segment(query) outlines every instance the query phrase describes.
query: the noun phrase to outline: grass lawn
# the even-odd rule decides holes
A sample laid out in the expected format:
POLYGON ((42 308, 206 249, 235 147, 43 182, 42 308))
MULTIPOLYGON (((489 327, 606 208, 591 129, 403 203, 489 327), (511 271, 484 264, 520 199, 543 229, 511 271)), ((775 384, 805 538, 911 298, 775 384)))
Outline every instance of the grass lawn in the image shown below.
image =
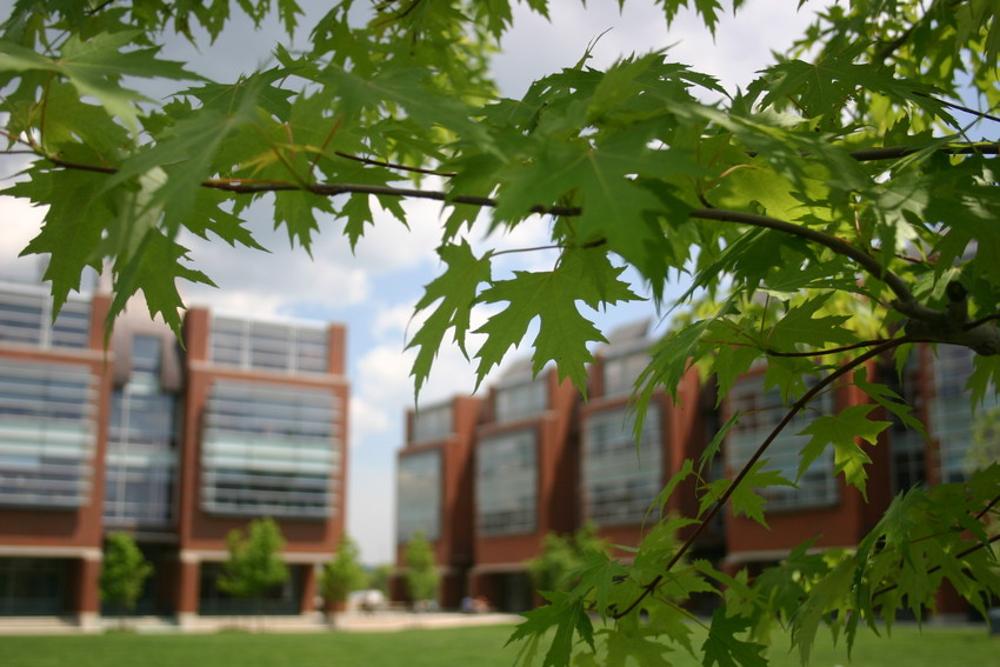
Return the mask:
MULTIPOLYGON (((4 667, 336 667, 348 666, 373 667, 393 666, 411 667, 510 667, 514 653, 501 647, 512 627, 507 626, 387 633, 334 633, 298 635, 223 633, 211 635, 155 635, 113 634, 94 636, 0 637, 0 664, 4 667)), ((984 629, 959 629, 898 627, 890 640, 880 640, 868 634, 860 635, 851 664, 866 667, 950 667, 955 666, 1000 667, 1000 638, 990 638, 984 629)), ((819 639, 811 664, 820 667, 849 664, 842 649, 834 649, 826 637, 819 639)), ((798 666, 798 660, 781 646, 772 652, 772 664, 778 667, 798 666)), ((677 654, 675 664, 679 667, 698 665, 690 656, 677 654)))

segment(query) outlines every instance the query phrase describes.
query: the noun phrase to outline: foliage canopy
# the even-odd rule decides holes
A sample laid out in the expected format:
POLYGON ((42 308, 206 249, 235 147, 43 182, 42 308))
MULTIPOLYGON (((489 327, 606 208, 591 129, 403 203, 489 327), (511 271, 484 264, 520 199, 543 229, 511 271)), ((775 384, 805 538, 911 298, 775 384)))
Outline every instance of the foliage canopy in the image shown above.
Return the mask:
MULTIPOLYGON (((216 38, 234 10, 258 20, 274 9, 292 32, 301 13, 294 0, 220 2, 18 0, 0 37, 0 107, 9 151, 27 151, 36 157, 6 193, 47 207, 44 227, 24 252, 50 255, 47 272, 57 309, 78 285, 83 268, 109 266, 114 286, 113 318, 136 291, 176 330, 180 323, 177 279, 210 283, 179 242, 181 231, 254 248, 259 246, 239 216, 252 201, 270 198, 275 223, 307 251, 322 216, 335 212, 352 247, 371 223, 374 202, 406 222, 401 198, 443 201, 441 273, 416 306, 427 317, 408 343, 417 351, 413 374, 418 392, 442 343, 465 348, 473 306, 502 304, 478 331, 486 341, 474 352, 480 381, 537 321, 534 370, 552 362, 585 393, 585 366, 602 334, 585 312, 640 298, 622 275, 627 267, 639 276, 659 309, 669 274, 691 275, 686 311, 659 343, 634 389, 640 418, 654 390, 673 391, 690 363, 715 380, 721 397, 754 362, 767 360, 765 382, 789 400, 789 414, 732 480, 705 481, 691 464, 674 479, 695 478, 702 502, 699 516, 664 520, 649 534, 629 567, 608 558, 589 564, 576 586, 531 613, 513 637, 546 666, 579 662, 666 664, 672 648, 693 651, 680 604, 689 593, 723 584, 724 600, 699 651, 705 665, 758 665, 776 627, 785 628, 805 661, 821 624, 845 638, 849 650, 860 627, 890 622, 903 606, 920 616, 945 578, 979 610, 1000 587, 992 549, 1000 465, 985 466, 962 483, 902 492, 858 548, 816 552, 804 546, 751 581, 684 558, 695 537, 679 544, 668 537, 687 524, 695 536, 724 506, 763 522, 762 487, 791 483, 767 465, 767 448, 787 422, 835 382, 853 384, 883 410, 913 424, 911 409, 891 388, 866 379, 863 368, 877 358, 893 354, 901 368, 915 344, 961 345, 977 353, 968 390, 977 403, 1000 385, 1000 238, 995 131, 997 105, 1000 8, 994 0, 854 0, 818 10, 813 26, 744 90, 727 90, 714 79, 659 52, 626 55, 605 70, 580 62, 536 81, 520 100, 500 97, 488 77, 488 54, 513 21, 510 1, 410 0, 374 4, 368 17, 350 1, 337 2, 314 27, 306 50, 275 46, 275 64, 233 82, 210 81, 158 55, 167 33, 216 38), (545 224, 561 256, 551 269, 493 277, 494 250, 477 256, 462 236, 484 210, 496 230, 545 224), (148 99, 134 85, 152 78, 178 82, 178 93, 164 100, 148 99)), ((865 489, 866 443, 875 442, 887 423, 865 407, 812 421, 803 462, 831 448, 847 483, 865 489)), ((690 7, 712 31, 723 8, 717 0, 660 0, 667 22, 690 7)), ((532 10, 547 16, 548 0, 526 0, 532 10)), ((267 573, 282 569, 260 551, 267 573)))
POLYGON ((101 599, 118 606, 122 610, 132 610, 141 595, 144 583, 153 572, 152 565, 146 560, 132 536, 127 533, 116 532, 109 534, 106 538, 99 583, 101 599))
POLYGON ((368 578, 359 561, 360 554, 357 545, 350 537, 345 535, 341 539, 333 559, 324 565, 321 577, 320 585, 321 593, 328 604, 336 602, 340 603, 345 602, 352 591, 363 589, 367 585, 368 578))
POLYGON ((405 568, 404 576, 408 593, 412 602, 419 603, 436 600, 440 580, 433 548, 421 532, 417 532, 411 536, 405 547, 405 568))
POLYGON ((236 597, 261 599, 266 593, 285 582, 289 578, 289 573, 281 555, 284 543, 279 527, 273 519, 254 519, 248 525, 245 533, 238 529, 231 530, 227 535, 228 559, 224 562, 222 573, 218 580, 219 589, 236 597))

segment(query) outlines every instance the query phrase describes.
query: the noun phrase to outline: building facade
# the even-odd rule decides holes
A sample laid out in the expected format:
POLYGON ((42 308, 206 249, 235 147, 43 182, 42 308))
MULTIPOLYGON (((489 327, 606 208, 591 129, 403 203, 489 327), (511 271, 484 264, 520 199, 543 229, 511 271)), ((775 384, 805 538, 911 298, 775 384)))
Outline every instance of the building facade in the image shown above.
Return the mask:
POLYGON ((440 603, 447 608, 457 608, 467 593, 467 574, 474 561, 473 552, 474 503, 473 490, 473 447, 481 402, 471 397, 456 397, 448 401, 408 411, 406 422, 406 446, 397 453, 397 492, 396 561, 398 573, 392 580, 392 594, 395 599, 408 598, 405 583, 406 546, 414 535, 420 534, 432 544, 441 577, 440 603))
POLYGON ((0 285, 0 616, 72 616, 86 625, 101 613, 98 587, 103 537, 114 530, 131 533, 155 569, 137 605, 136 613, 175 617, 183 624, 198 616, 241 613, 246 603, 227 596, 215 585, 226 553, 226 533, 259 517, 274 517, 287 541, 283 557, 292 573, 288 584, 255 606, 266 613, 295 614, 314 609, 317 565, 330 557, 342 532, 345 518, 348 390, 344 366, 345 330, 339 325, 322 326, 253 321, 215 316, 201 308, 189 309, 184 322, 184 349, 166 327, 129 312, 120 318, 105 350, 103 328, 109 300, 100 294, 70 301, 51 325, 51 300, 42 286, 0 285))
MULTIPOLYGON (((477 425, 460 451, 471 451, 471 465, 466 466, 476 520, 459 524, 474 545, 466 592, 486 598, 495 609, 520 610, 533 603, 526 562, 538 555, 546 532, 569 533, 589 523, 611 545, 637 546, 661 512, 697 516, 697 491, 693 477, 679 485, 664 508, 653 505, 658 492, 687 458, 697 461, 728 418, 739 412, 713 461, 706 461, 701 475, 705 482, 736 474, 789 409, 777 390, 766 386, 766 365, 758 365, 735 381, 728 395, 719 397, 713 385, 702 382, 694 368, 683 375, 674 398, 659 390, 652 395, 637 442, 630 396, 651 352, 648 323, 642 322, 613 331, 589 368, 588 399, 584 401, 549 368, 534 379, 527 364, 516 365, 484 396, 477 425)), ((799 433, 816 414, 829 414, 871 402, 859 388, 845 381, 816 398, 809 414, 796 416, 767 449, 768 466, 798 484, 763 488, 768 527, 725 510, 700 534, 691 554, 731 571, 747 568, 751 574, 784 558, 793 547, 814 538, 816 548, 854 546, 873 528, 895 495, 915 485, 962 481, 973 467, 973 422, 966 383, 973 370, 973 353, 965 348, 917 346, 900 374, 888 357, 867 367, 868 375, 889 385, 907 401, 927 427, 926 437, 875 406, 871 416, 892 422, 874 445, 858 441, 869 457, 867 498, 836 473, 831 446, 798 476, 799 454, 810 437, 799 433)), ((414 445, 411 417, 407 447, 399 453, 400 521, 433 505, 437 523, 450 520, 439 501, 415 502, 417 494, 403 490, 412 469, 401 462, 422 450, 414 445)), ((947 587, 939 593, 938 613, 965 613, 967 606, 947 587)), ((984 410, 1000 406, 998 398, 989 392, 984 410)), ((441 595, 441 604, 454 607, 455 595, 441 595)), ((630 558, 627 550, 614 555, 630 558)))

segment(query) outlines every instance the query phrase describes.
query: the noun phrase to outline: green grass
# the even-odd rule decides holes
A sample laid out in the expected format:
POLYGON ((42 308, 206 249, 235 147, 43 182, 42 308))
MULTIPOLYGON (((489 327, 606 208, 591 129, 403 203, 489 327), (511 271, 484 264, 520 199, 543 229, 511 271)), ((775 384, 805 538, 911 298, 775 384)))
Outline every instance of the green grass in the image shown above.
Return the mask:
MULTIPOLYGON (((393 666, 418 667, 510 667, 515 652, 501 647, 512 627, 508 626, 384 633, 332 633, 295 635, 227 633, 208 635, 142 635, 119 633, 95 636, 0 637, 0 665, 11 667, 340 667, 348 666, 373 667, 393 666)), ((1000 638, 988 638, 985 629, 961 629, 897 627, 891 639, 877 639, 867 633, 859 638, 851 664, 863 667, 905 667, 1000 666, 1000 638)), ((819 639, 810 665, 829 667, 849 664, 842 647, 834 649, 827 638, 819 639)), ((772 664, 778 667, 798 665, 797 657, 788 654, 784 646, 772 650, 772 664)), ((696 666, 697 662, 689 656, 677 654, 675 664, 679 667, 696 666)))

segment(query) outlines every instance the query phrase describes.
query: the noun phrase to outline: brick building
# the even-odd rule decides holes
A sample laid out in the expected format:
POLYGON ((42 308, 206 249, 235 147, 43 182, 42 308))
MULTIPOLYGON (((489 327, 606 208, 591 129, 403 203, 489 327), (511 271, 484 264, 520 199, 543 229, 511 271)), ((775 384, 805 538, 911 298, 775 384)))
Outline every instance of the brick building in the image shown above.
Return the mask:
POLYGON ((577 481, 577 433, 575 420, 576 392, 568 380, 559 383, 555 369, 547 369, 533 379, 529 361, 513 365, 487 394, 475 443, 474 507, 475 511, 474 542, 475 565, 469 572, 469 593, 474 596, 485 596, 500 608, 514 610, 530 608, 534 597, 524 562, 538 553, 545 535, 550 532, 568 532, 578 524, 577 481))
MULTIPOLYGON (((473 446, 479 417, 480 401, 469 397, 457 397, 435 405, 422 406, 419 412, 408 411, 406 421, 406 446, 397 453, 397 567, 405 568, 405 547, 410 538, 418 531, 432 544, 441 575, 441 605, 450 608, 458 607, 465 594, 468 569, 473 565, 473 446)), ((402 577, 397 575, 392 581, 393 597, 404 600, 407 596, 402 577)))
POLYGON ((263 603, 265 612, 294 614, 313 609, 316 565, 329 558, 343 530, 346 477, 347 395, 343 327, 260 322, 214 316, 202 308, 186 313, 184 351, 165 327, 128 313, 118 322, 107 352, 103 342, 108 299, 100 295, 73 298, 50 325, 51 300, 40 285, 0 285, 0 616, 71 616, 83 624, 92 623, 100 612, 98 587, 103 537, 108 531, 130 531, 156 570, 138 604, 137 613, 173 616, 183 623, 198 615, 239 613, 243 602, 226 597, 215 586, 228 531, 262 515, 276 518, 287 542, 283 556, 293 573, 288 584, 263 603))
MULTIPOLYGON (((649 361, 648 323, 642 322, 613 331, 590 365, 589 398, 584 403, 570 386, 557 383, 554 369, 546 370, 533 381, 527 364, 517 365, 484 397, 472 443, 462 442, 472 453, 471 474, 476 521, 463 523, 475 545, 467 592, 484 596, 496 607, 513 611, 532 604, 525 562, 539 554, 543 536, 549 531, 568 533, 590 521, 609 543, 633 546, 641 540, 646 512, 659 490, 686 458, 698 458, 725 418, 737 411, 742 415, 707 470, 708 479, 735 474, 788 409, 775 389, 765 389, 763 364, 737 379, 729 395, 717 401, 715 387, 703 384, 693 369, 681 379, 676 400, 659 391, 651 399, 637 452, 628 400, 637 376, 649 361)), ((732 571, 745 567, 753 572, 784 557, 794 546, 815 537, 817 547, 853 546, 874 526, 894 495, 917 484, 961 481, 971 468, 972 421, 965 384, 972 371, 972 353, 962 347, 917 347, 900 377, 889 358, 868 367, 869 374, 896 388, 928 426, 927 438, 877 408, 871 415, 894 422, 874 446, 860 442, 870 457, 868 499, 836 475, 831 447, 810 465, 796 487, 768 487, 764 491, 769 528, 725 511, 699 538, 692 555, 707 558, 732 571)), ((797 416, 767 450, 768 466, 795 480, 800 451, 810 436, 798 435, 808 418, 869 402, 865 393, 845 381, 815 399, 810 414, 797 416)), ((691 482, 679 486, 666 510, 692 516, 697 514, 695 490, 691 482)), ((951 591, 941 590, 937 611, 962 614, 967 608, 951 591)), ((407 512, 417 512, 418 500, 410 496, 407 512)), ((447 607, 455 604, 451 592, 440 600, 447 607)), ((995 397, 987 399, 987 407, 1000 405, 995 397)))

